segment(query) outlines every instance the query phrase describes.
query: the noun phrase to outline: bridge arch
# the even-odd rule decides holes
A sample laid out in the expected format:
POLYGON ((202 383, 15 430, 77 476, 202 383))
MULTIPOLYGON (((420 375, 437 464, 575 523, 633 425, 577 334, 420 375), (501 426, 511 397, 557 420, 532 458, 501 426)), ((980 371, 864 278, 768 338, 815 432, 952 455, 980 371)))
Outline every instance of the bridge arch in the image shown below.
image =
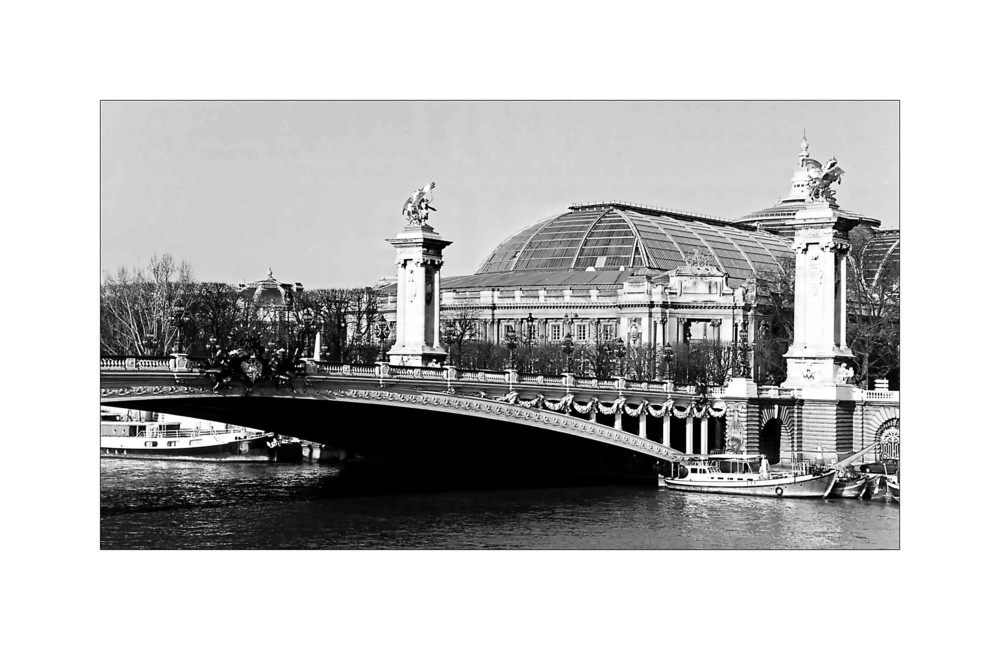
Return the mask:
POLYGON ((900 411, 898 405, 892 404, 884 404, 875 406, 869 406, 865 409, 862 430, 863 438, 862 443, 876 441, 891 426, 895 426, 895 434, 898 442, 900 411))
MULTIPOLYGON (((682 453, 678 450, 628 432, 547 408, 554 407, 539 399, 536 406, 525 406, 507 401, 446 393, 404 392, 381 389, 341 389, 303 388, 293 394, 286 390, 264 389, 256 390, 253 396, 310 401, 330 401, 360 404, 374 404, 392 407, 451 413, 511 423, 568 434, 624 449, 662 461, 682 453)), ((197 398, 222 400, 255 398, 234 395, 221 396, 204 387, 192 386, 168 386, 164 387, 130 387, 115 389, 102 389, 102 402, 111 405, 125 405, 136 400, 148 406, 151 402, 163 402, 162 410, 170 413, 168 404, 171 400, 197 398)))
POLYGON ((780 462, 783 450, 787 457, 793 448, 794 432, 793 411, 790 405, 778 404, 772 404, 761 408, 760 413, 760 423, 758 444, 760 453, 766 456, 769 462, 780 462))

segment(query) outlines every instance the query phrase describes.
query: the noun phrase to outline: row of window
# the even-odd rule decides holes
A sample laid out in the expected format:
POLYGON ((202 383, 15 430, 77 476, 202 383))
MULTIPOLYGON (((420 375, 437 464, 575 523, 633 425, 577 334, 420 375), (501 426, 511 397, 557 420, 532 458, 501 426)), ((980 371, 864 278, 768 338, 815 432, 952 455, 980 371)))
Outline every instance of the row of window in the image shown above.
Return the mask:
MULTIPOLYGON (((588 324, 575 324, 569 331, 576 340, 589 340, 590 329, 588 324)), ((553 323, 548 325, 548 334, 547 338, 551 340, 562 339, 565 333, 562 323, 553 323)), ((606 339, 614 338, 616 330, 615 324, 604 324, 600 326, 601 338, 606 339)), ((532 340, 538 338, 538 331, 535 325, 525 326, 529 336, 532 340)), ((505 327, 505 335, 509 335, 516 334, 514 325, 508 323, 505 327)))

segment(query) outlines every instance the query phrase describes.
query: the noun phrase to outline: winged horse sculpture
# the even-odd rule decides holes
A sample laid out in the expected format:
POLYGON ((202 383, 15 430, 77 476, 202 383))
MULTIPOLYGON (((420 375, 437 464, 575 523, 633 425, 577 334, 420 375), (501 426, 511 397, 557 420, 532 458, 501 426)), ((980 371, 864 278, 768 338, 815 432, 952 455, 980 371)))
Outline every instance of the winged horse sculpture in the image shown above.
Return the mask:
POLYGON ((810 159, 806 161, 806 166, 810 179, 808 183, 810 200, 816 201, 825 199, 836 207, 835 192, 830 186, 835 182, 840 184, 845 172, 838 165, 838 160, 834 157, 827 162, 825 166, 821 166, 817 161, 810 159))
POLYGON ((425 223, 429 217, 429 211, 436 211, 436 208, 430 205, 432 198, 431 193, 436 184, 432 181, 422 188, 415 191, 407 200, 404 204, 402 213, 406 218, 408 224, 415 224, 419 225, 425 223))

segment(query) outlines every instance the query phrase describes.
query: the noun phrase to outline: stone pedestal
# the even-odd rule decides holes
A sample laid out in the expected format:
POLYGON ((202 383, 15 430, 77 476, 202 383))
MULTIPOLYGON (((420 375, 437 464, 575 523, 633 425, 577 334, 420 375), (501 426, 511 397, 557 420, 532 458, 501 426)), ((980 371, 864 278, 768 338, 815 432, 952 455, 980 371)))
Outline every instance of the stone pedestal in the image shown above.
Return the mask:
POLYGON ((430 225, 424 224, 408 226, 394 238, 387 240, 396 248, 397 286, 396 341, 388 353, 391 365, 426 366, 433 361, 440 365, 448 355, 440 343, 440 270, 443 264, 441 251, 452 242, 444 240, 430 225))
POLYGON ((725 388, 724 396, 728 398, 748 398, 757 397, 758 393, 756 384, 750 378, 732 378, 725 388))
POLYGON ((847 254, 850 248, 847 232, 859 222, 824 201, 809 204, 795 216, 795 243, 796 255, 794 341, 785 356, 787 363, 787 379, 781 387, 798 389, 797 397, 801 400, 801 418, 794 446, 798 459, 821 463, 836 461, 837 452, 851 451, 853 443, 854 389, 845 380, 843 371, 851 366, 853 354, 847 345, 847 254))
POLYGON ((796 273, 795 277, 794 342, 785 355, 787 362, 787 379, 782 386, 792 388, 833 388, 844 383, 838 374, 843 364, 848 367, 854 357, 846 342, 847 254, 849 247, 847 232, 857 223, 857 219, 848 217, 823 202, 809 204, 795 216, 796 273))

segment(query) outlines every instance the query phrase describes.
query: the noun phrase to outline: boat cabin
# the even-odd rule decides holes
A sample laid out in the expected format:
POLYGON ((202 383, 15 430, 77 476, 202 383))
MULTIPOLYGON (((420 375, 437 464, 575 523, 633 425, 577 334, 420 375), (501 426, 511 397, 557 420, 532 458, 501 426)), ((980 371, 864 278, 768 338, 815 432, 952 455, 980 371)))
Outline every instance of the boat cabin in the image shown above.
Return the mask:
POLYGON ((109 421, 101 422, 101 437, 177 437, 180 430, 180 422, 169 423, 122 421, 109 421))
POLYGON ((730 474, 730 473, 759 474, 761 464, 759 459, 753 459, 746 457, 721 457, 714 460, 718 467, 720 472, 730 474))
POLYGON ((759 458, 740 455, 734 455, 722 456, 707 456, 701 459, 680 462, 675 473, 675 478, 694 480, 744 480, 761 478, 761 463, 759 458))

